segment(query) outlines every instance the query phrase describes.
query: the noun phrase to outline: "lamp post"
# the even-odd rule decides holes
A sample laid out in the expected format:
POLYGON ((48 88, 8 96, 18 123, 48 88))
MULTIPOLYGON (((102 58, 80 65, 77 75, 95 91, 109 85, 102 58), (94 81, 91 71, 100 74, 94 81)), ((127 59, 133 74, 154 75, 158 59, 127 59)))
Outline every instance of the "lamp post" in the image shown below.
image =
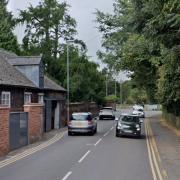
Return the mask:
POLYGON ((69 86, 70 88, 69 83, 69 79, 70 75, 69 70, 69 43, 71 43, 75 41, 73 40, 68 40, 66 41, 67 53, 67 119, 69 122, 69 104, 70 100, 69 99, 70 95, 69 94, 70 89, 69 86))

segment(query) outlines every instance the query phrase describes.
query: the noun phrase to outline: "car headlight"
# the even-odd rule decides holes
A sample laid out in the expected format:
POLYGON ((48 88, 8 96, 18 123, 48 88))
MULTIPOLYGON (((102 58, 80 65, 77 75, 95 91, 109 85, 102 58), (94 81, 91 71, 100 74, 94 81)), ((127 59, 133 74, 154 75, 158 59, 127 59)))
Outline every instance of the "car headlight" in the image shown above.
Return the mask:
POLYGON ((137 129, 141 127, 140 126, 139 124, 136 124, 136 127, 137 129))
POLYGON ((119 122, 117 128, 120 129, 122 128, 121 122, 120 124, 119 122))

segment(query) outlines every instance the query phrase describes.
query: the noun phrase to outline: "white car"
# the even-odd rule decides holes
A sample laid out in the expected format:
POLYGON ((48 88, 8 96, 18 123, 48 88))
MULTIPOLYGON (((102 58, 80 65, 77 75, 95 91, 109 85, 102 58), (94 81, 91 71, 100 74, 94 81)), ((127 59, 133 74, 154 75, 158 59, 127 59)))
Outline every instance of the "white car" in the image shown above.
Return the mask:
POLYGON ((108 119, 113 119, 114 120, 115 119, 115 115, 114 111, 112 107, 104 107, 100 110, 99 115, 99 120, 108 119))
POLYGON ((143 109, 134 109, 132 113, 134 115, 136 115, 142 118, 145 118, 145 114, 143 109))
POLYGON ((133 110, 141 110, 139 109, 144 110, 144 107, 141 105, 134 105, 133 108, 133 110))

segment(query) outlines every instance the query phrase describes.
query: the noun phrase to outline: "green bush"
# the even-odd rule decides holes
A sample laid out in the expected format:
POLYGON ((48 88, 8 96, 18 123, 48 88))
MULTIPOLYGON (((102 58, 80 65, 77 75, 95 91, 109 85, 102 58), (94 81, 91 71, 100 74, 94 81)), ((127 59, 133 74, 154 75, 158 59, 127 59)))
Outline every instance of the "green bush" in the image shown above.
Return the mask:
POLYGON ((105 101, 108 102, 109 101, 113 102, 117 102, 118 100, 117 96, 113 95, 109 95, 105 97, 105 101))

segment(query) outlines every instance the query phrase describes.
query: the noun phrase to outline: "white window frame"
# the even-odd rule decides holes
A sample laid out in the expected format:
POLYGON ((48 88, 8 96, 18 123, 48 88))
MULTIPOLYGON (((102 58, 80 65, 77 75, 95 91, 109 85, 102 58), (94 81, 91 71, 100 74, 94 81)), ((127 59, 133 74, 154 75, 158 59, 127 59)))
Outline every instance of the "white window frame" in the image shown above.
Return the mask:
POLYGON ((38 96, 38 103, 43 104, 44 104, 44 94, 43 93, 39 93, 38 96))
POLYGON ((31 97, 32 93, 28 92, 25 92, 24 95, 24 104, 32 103, 31 102, 31 97))
POLYGON ((4 105, 9 106, 10 108, 11 104, 11 93, 7 91, 2 91, 1 96, 1 104, 4 105), (4 96, 5 96, 5 97, 4 98, 4 96))

